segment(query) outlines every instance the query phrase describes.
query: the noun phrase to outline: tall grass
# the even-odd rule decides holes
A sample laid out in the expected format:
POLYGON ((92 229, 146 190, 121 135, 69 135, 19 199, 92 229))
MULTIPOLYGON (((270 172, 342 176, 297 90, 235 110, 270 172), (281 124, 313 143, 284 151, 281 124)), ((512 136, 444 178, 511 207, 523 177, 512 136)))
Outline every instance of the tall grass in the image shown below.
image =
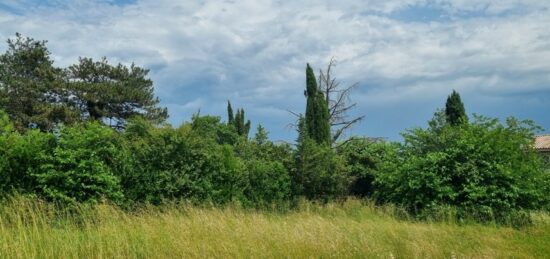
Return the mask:
POLYGON ((147 258, 218 257, 229 258, 254 257, 258 258, 289 257, 297 258, 318 257, 362 258, 367 257, 394 258, 501 258, 505 257, 524 258, 540 258, 550 255, 550 217, 545 214, 534 215, 534 224, 521 229, 476 224, 472 223, 461 225, 452 222, 416 222, 405 219, 406 215, 391 207, 378 208, 371 204, 353 200, 325 205, 303 203, 296 209, 284 213, 246 210, 233 206, 222 208, 200 208, 183 204, 173 204, 160 207, 145 207, 129 212, 107 204, 61 209, 51 204, 26 198, 18 197, 3 201, 0 210, 0 258, 147 258))

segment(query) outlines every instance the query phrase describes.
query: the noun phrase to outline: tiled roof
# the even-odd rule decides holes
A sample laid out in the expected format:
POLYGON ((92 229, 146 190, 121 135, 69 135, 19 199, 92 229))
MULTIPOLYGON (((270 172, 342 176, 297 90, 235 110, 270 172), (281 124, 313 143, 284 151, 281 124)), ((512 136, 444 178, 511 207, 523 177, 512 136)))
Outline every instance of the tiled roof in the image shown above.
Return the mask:
POLYGON ((535 138, 535 149, 540 150, 550 150, 550 133, 549 135, 545 135, 537 136, 535 138))

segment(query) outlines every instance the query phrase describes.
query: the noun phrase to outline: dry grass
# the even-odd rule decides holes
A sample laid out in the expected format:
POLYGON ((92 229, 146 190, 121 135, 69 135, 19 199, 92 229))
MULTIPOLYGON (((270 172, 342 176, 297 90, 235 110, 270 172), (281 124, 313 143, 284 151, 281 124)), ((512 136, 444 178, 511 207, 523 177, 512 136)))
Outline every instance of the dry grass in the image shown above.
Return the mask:
POLYGON ((76 214, 63 214, 51 205, 22 198, 17 198, 3 203, 0 208, 0 258, 151 258, 214 257, 233 258, 252 257, 256 258, 291 257, 295 258, 318 257, 363 258, 367 257, 384 258, 540 258, 550 255, 550 217, 545 214, 535 215, 535 225, 520 230, 511 228, 470 224, 461 226, 450 223, 415 222, 395 219, 388 209, 384 210, 353 200, 343 203, 324 206, 305 204, 300 209, 285 213, 256 212, 230 207, 221 209, 174 205, 161 208, 149 207, 130 213, 109 205, 101 205, 90 208, 79 208, 76 214))

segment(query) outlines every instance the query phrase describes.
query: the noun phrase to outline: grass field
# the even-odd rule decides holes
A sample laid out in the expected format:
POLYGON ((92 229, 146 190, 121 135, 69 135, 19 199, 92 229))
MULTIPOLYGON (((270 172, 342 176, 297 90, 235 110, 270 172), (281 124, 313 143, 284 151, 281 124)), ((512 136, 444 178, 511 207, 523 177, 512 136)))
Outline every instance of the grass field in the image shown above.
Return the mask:
POLYGON ((63 214, 51 205, 22 198, 5 201, 0 208, 0 258, 173 258, 192 257, 196 258, 213 257, 233 258, 252 257, 257 258, 290 257, 294 258, 317 257, 362 258, 366 257, 383 258, 537 258, 550 257, 550 217, 545 214, 534 215, 534 225, 520 229, 474 224, 459 225, 452 223, 416 222, 396 219, 390 209, 379 208, 353 200, 338 204, 321 205, 303 204, 300 209, 284 213, 250 211, 234 207, 220 208, 199 208, 191 206, 173 205, 160 208, 150 207, 129 213, 109 205, 79 208, 77 214, 63 214))

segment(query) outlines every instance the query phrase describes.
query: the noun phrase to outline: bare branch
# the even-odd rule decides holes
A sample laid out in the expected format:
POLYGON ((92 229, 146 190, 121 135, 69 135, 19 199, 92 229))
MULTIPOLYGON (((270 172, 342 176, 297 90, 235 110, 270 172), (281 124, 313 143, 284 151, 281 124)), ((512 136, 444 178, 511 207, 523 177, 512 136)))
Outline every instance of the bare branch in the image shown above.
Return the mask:
POLYGON ((301 117, 303 115, 298 113, 297 113, 287 109, 287 113, 288 112, 297 117, 301 117))
POLYGON ((354 124, 360 121, 365 117, 363 116, 362 116, 346 122, 342 124, 344 125, 344 126, 336 130, 336 131, 333 135, 333 142, 336 142, 343 132, 348 129, 354 124))
POLYGON ((336 59, 332 57, 329 62, 325 71, 320 70, 319 79, 319 89, 321 89, 329 106, 330 123, 333 128, 333 142, 335 142, 341 137, 343 132, 349 129, 353 125, 363 120, 364 116, 360 116, 352 119, 347 119, 348 117, 347 113, 352 109, 356 107, 356 103, 350 103, 351 99, 350 97, 351 91, 359 86, 359 84, 355 83, 347 87, 341 87, 340 82, 338 81, 332 76, 333 68, 337 63, 336 59))

